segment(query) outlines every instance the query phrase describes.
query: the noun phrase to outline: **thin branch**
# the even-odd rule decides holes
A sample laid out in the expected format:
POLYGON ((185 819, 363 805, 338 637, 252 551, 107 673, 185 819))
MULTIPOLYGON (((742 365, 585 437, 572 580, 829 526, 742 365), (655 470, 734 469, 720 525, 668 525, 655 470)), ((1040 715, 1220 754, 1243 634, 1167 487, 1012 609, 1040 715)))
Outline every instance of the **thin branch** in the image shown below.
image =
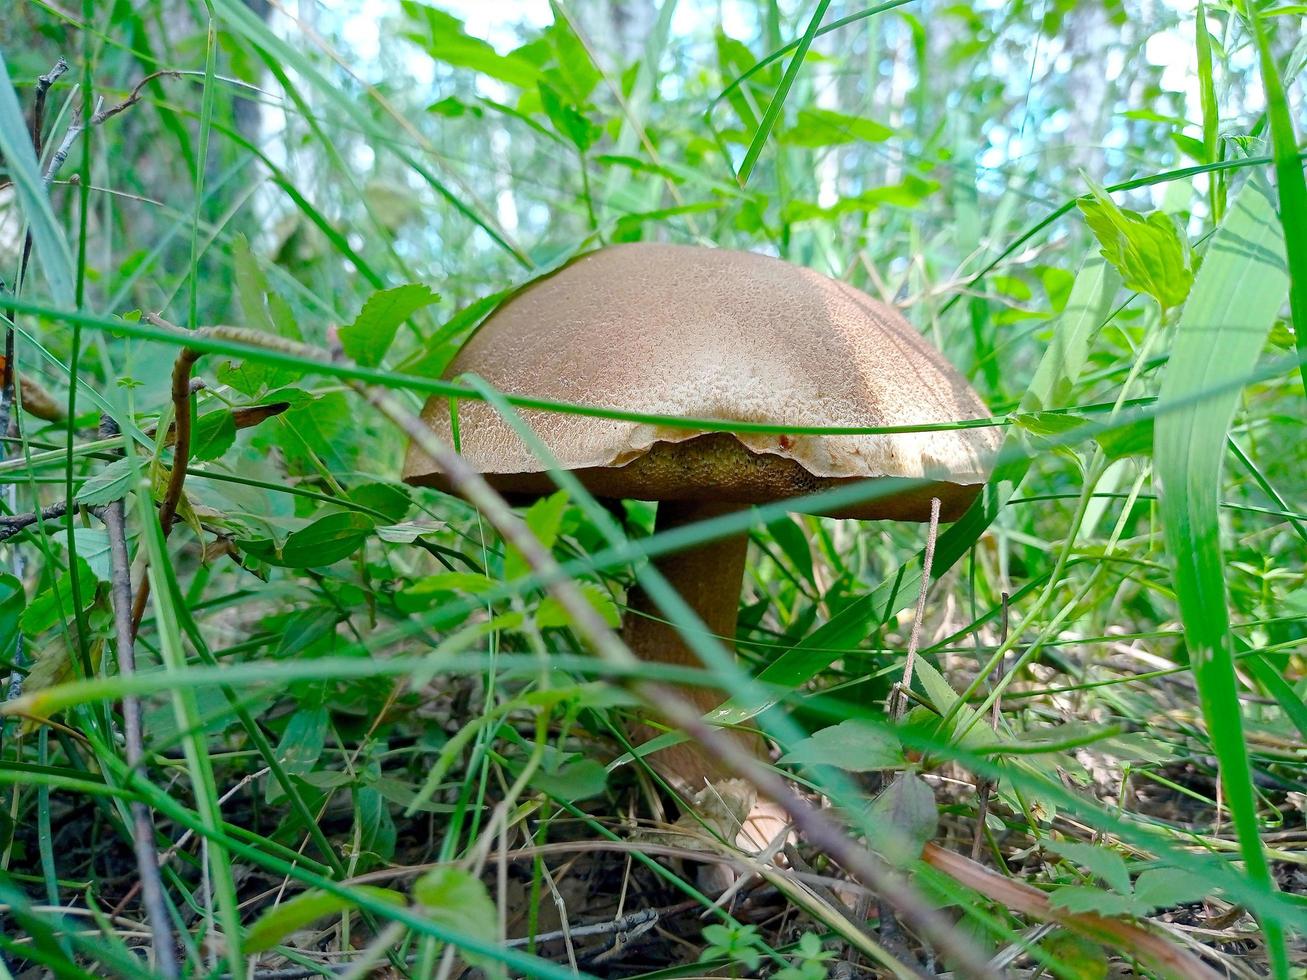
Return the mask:
POLYGON ((34 100, 32 124, 32 141, 36 157, 39 161, 42 152, 44 115, 46 101, 48 92, 58 79, 70 69, 66 60, 60 57, 56 63, 48 73, 38 76, 34 100))
POLYGON ((161 77, 180 77, 182 73, 175 70, 160 70, 146 76, 137 84, 123 101, 104 109, 102 99, 88 122, 83 121, 80 113, 66 132, 63 140, 51 159, 44 176, 45 184, 50 184, 63 165, 76 141, 83 132, 99 125, 130 108, 140 101, 145 86, 161 77))
MULTIPOLYGON (((152 814, 142 800, 131 801, 130 809, 133 819, 133 838, 143 903, 153 936, 155 967, 159 975, 169 980, 178 976, 179 970, 174 942, 165 905, 152 814)), ((110 545, 112 595, 119 676, 130 677, 135 674, 134 633, 131 620, 132 594, 129 557, 126 542, 123 500, 119 499, 106 505, 102 514, 110 545)), ((133 769, 141 768, 144 760, 140 701, 136 696, 127 693, 122 700, 126 760, 133 769)), ((101 436, 116 435, 117 428, 107 416, 102 419, 101 436)))
POLYGON ((67 501, 61 501, 43 508, 38 512, 30 512, 22 514, 0 516, 0 541, 6 540, 20 533, 27 528, 42 521, 53 520, 64 516, 70 507, 67 501))
MULTIPOLYGON (((191 438, 191 400, 195 390, 191 382, 191 372, 201 353, 185 347, 179 354, 174 365, 171 390, 174 417, 172 425, 172 439, 174 446, 174 456, 168 482, 158 515, 164 539, 169 536, 180 505, 189 461, 191 438)), ((142 575, 133 604, 131 622, 133 636, 139 631, 150 589, 148 576, 142 575)))

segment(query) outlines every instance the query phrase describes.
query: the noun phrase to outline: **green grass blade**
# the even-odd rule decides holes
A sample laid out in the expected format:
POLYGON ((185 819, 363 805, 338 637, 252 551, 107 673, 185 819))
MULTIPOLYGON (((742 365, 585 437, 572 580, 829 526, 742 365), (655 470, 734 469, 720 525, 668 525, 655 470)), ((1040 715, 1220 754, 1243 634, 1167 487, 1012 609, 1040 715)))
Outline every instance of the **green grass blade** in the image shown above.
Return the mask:
MULTIPOLYGON (((1269 892, 1274 888, 1260 840, 1255 795, 1245 743, 1233 654, 1218 511, 1221 469, 1227 434, 1239 393, 1228 391, 1177 411, 1160 414, 1155 426, 1154 470, 1161 487, 1161 510, 1165 541, 1175 569, 1175 589, 1202 709, 1220 767, 1222 783, 1250 881, 1269 892)), ((1269 197, 1259 181, 1251 181, 1234 201, 1226 218, 1213 237, 1191 295, 1181 315, 1171 356, 1162 378, 1159 405, 1207 391, 1253 368, 1288 287, 1280 229, 1269 197)), ((1279 921, 1268 919, 1262 923, 1276 976, 1287 976, 1287 954, 1279 921)))
MULTIPOLYGON (((1217 162, 1219 155, 1219 109, 1214 86, 1211 39, 1208 30, 1205 4, 1200 0, 1195 17, 1195 30, 1198 76, 1202 114, 1203 145, 1207 163, 1217 162)), ((1225 181, 1223 171, 1210 174, 1209 198, 1212 223, 1219 223, 1223 216, 1225 201, 1225 181)))
POLYGON ((1258 49, 1272 140, 1272 151, 1279 195, 1279 219, 1283 229, 1290 280, 1290 307, 1295 328, 1296 345, 1300 356, 1300 373, 1307 392, 1307 181, 1297 143, 1287 98, 1271 47, 1255 3, 1248 3, 1246 8, 1258 49))
POLYGON ((53 298, 59 305, 70 307, 75 304, 73 265, 71 254, 61 226, 55 217, 33 148, 27 124, 0 50, 0 153, 13 180, 28 223, 34 246, 53 298))
POLYGON ((738 177, 741 186, 746 184, 766 142, 780 115, 786 100, 823 18, 831 0, 819 0, 818 5, 803 36, 797 44, 795 52, 747 150, 739 168, 738 177))
MULTIPOLYGON (((168 673, 185 673, 187 665, 177 614, 178 588, 153 500, 147 488, 136 493, 143 545, 149 558, 148 572, 163 661, 168 673)), ((171 694, 179 729, 188 733, 183 740, 183 748, 199 818, 205 827, 219 833, 223 824, 216 783, 195 693, 187 686, 179 686, 171 694)), ((230 856, 224 846, 214 845, 207 850, 216 910, 215 923, 221 926, 229 969, 233 976, 242 975, 243 961, 241 950, 241 915, 230 856)))

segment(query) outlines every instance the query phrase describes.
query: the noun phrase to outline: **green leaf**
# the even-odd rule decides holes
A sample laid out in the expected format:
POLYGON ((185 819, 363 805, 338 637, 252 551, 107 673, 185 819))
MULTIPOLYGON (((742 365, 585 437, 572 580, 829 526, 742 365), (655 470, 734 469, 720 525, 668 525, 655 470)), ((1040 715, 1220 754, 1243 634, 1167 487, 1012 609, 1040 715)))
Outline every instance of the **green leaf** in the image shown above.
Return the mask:
MULTIPOLYGON (((547 552, 552 549, 556 541, 568 503, 568 494, 564 491, 559 491, 533 503, 524 514, 524 522, 547 552)), ((517 550, 511 546, 506 546, 503 577, 507 582, 530 573, 530 566, 517 550)))
POLYGON ((347 492, 346 497, 355 503, 380 513, 392 525, 398 524, 404 520, 412 505, 412 500, 406 488, 391 483, 373 482, 358 485, 347 492))
POLYGON ((837 725, 825 728, 800 742, 779 760, 783 764, 811 767, 821 765, 830 765, 849 772, 867 772, 901 768, 905 763, 901 746, 893 734, 882 727, 857 719, 849 719, 837 725))
POLYGON ((1059 967, 1057 975, 1074 977, 1078 980, 1107 980, 1111 971, 1111 964, 1104 947, 1072 932, 1059 930, 1053 933, 1041 944, 1050 958, 1059 967))
POLYGON ((1104 431, 1095 437, 1109 459, 1117 459, 1135 455, 1151 455, 1153 449, 1154 431, 1154 420, 1150 418, 1142 418, 1120 427, 1104 431))
MULTIPOLYGON (((460 868, 446 867, 431 870, 420 877, 414 884, 413 895, 428 917, 462 935, 487 943, 498 941, 498 909, 481 880, 460 868)), ((464 950, 464 954, 473 964, 484 964, 488 962, 485 958, 472 956, 464 950)))
POLYGON ((1146 217, 1119 207, 1101 186, 1091 181, 1092 197, 1077 202, 1100 245, 1102 255, 1122 274, 1126 287, 1152 296, 1165 311, 1183 304, 1193 283, 1193 264, 1191 250, 1175 219, 1167 214, 1155 212, 1146 217))
POLYGON ((7 656, 11 653, 20 634, 20 623, 26 603, 26 594, 21 582, 10 573, 0 573, 0 655, 7 656))
POLYGON ((529 781, 532 787, 556 799, 570 803, 596 796, 605 791, 607 783, 607 770, 603 764, 593 759, 575 758, 554 769, 541 768, 529 781))
POLYGON ((228 410, 224 409, 204 414, 198 419, 193 428, 190 453, 192 461, 214 460, 220 457, 234 444, 236 437, 236 429, 233 414, 228 410))
POLYGON ((1294 129, 1292 112, 1275 59, 1272 45, 1261 22, 1261 14, 1254 2, 1244 5, 1259 53, 1263 87, 1265 92, 1279 202, 1278 218, 1282 228, 1291 281, 1290 306, 1300 361, 1299 368, 1304 388, 1307 389, 1307 180, 1294 129))
POLYGON ((808 147, 823 147, 858 142, 884 142, 894 134, 892 129, 876 121, 821 108, 801 108, 794 127, 778 135, 779 141, 788 145, 808 147))
POLYGON ((1073 885, 1056 888, 1048 896, 1050 905, 1074 913, 1093 913, 1114 917, 1130 915, 1135 912, 1136 906, 1132 896, 1125 895, 1088 886, 1073 885))
POLYGON ((800 525, 788 517, 783 517, 767 526, 768 531, 790 561, 804 582, 812 582, 814 578, 812 557, 807 536, 800 525))
POLYGON ((277 333, 265 301, 270 289, 266 277, 253 254, 247 239, 242 233, 234 236, 232 245, 234 277, 246 327, 270 333, 277 333))
POLYGON ((856 195, 844 197, 831 206, 826 207, 800 200, 788 200, 782 207, 782 216, 786 221, 827 220, 849 213, 874 211, 885 206, 909 209, 918 207, 931 195, 940 190, 941 185, 936 181, 910 174, 898 183, 878 186, 856 195))
POLYGON ((70 310, 75 304, 71 255, 62 225, 55 216, 39 164, 35 155, 24 112, 18 100, 2 54, 0 50, 0 157, 4 160, 8 178, 12 180, 28 226, 39 262, 55 303, 70 310))
POLYGON ((340 512, 326 515, 304 528, 290 534, 273 563, 288 567, 318 567, 332 564, 353 554, 364 542, 374 526, 374 522, 364 515, 356 512, 340 512))
POLYGON ((586 46, 572 28, 565 10, 556 3, 550 2, 554 19, 539 41, 531 42, 516 50, 514 54, 528 58, 535 57, 539 51, 547 51, 550 68, 544 73, 550 85, 575 104, 583 104, 588 100, 603 77, 601 71, 595 64, 586 46))
POLYGON ((420 284, 408 284, 372 293, 365 303, 360 313, 352 323, 340 329, 339 338, 345 353, 359 364, 368 367, 376 367, 381 363, 393 342, 399 326, 418 310, 439 301, 440 297, 427 286, 420 284))
MULTIPOLYGON (((1251 884, 1268 892, 1274 888, 1261 840, 1257 803, 1245 741, 1239 682, 1235 671, 1219 514, 1220 478, 1228 431, 1241 391, 1229 385, 1252 371, 1288 289, 1281 230, 1265 187, 1255 178, 1245 185, 1212 238, 1189 301, 1178 321, 1173 348, 1161 379, 1155 437, 1154 461, 1165 545, 1174 569, 1175 592, 1204 719, 1219 765, 1222 784, 1251 884)), ((1279 932, 1279 923, 1271 919, 1262 923, 1272 941, 1279 932)))
POLYGON ((406 0, 401 5, 405 14, 419 29, 406 33, 408 38, 423 47, 432 58, 458 68, 468 68, 522 89, 533 87, 539 75, 539 68, 529 60, 514 53, 500 55, 486 40, 466 35, 463 22, 443 11, 415 0, 406 0))
POLYGON ((294 612, 280 627, 280 639, 275 654, 278 658, 292 656, 310 647, 324 637, 334 632, 335 627, 342 614, 333 608, 324 606, 314 606, 294 612))
MULTIPOLYGON (((244 949, 246 953, 256 954, 270 950, 292 934, 311 925, 320 919, 354 909, 357 905, 353 900, 336 894, 313 890, 301 894, 264 912, 251 927, 247 934, 244 949)), ((408 903, 403 895, 391 889, 373 886, 359 885, 352 888, 353 892, 390 903, 398 907, 404 907, 408 903)))
POLYGON ((1144 871, 1137 877, 1134 887, 1134 893, 1139 914, 1145 915, 1161 908, 1169 908, 1203 899, 1213 893, 1212 882, 1207 878, 1186 870, 1174 868, 1158 868, 1144 871))
POLYGON ((541 81, 538 86, 542 107, 557 132, 568 140, 583 154, 597 141, 603 131, 596 126, 576 107, 564 102, 555 90, 541 81))
MULTIPOLYGON (((607 589, 595 583, 582 581, 574 584, 588 602, 610 627, 617 628, 621 625, 621 614, 607 589)), ((560 628, 574 625, 570 615, 553 595, 543 598, 537 609, 535 617, 537 626, 541 628, 560 628)))
MULTIPOLYGON (((20 617, 22 631, 30 636, 36 636, 73 614, 73 600, 72 577, 69 573, 63 573, 52 586, 38 593, 26 607, 20 617)), ((93 571, 85 561, 78 557, 76 564, 78 592, 83 601, 83 609, 89 608, 96 599, 97 580, 93 571)))
POLYGON ((320 706, 312 709, 301 708, 291 716, 277 748, 277 755, 287 773, 301 775, 311 771, 315 766, 324 748, 329 722, 329 715, 325 707, 320 706))
POLYGON ((122 499, 129 493, 133 485, 133 476, 137 468, 133 466, 133 461, 124 458, 113 461, 101 471, 86 481, 76 495, 79 503, 88 506, 98 506, 122 499))
POLYGON ((1051 841, 1045 846, 1059 855, 1084 867, 1120 894, 1129 895, 1131 891, 1130 878, 1125 860, 1115 851, 1103 846, 1075 841, 1051 841))
POLYGON ((867 820, 867 825, 875 830, 868 842, 886 860, 899 867, 907 867, 919 859, 924 846, 935 834, 938 824, 938 811, 933 792, 928 784, 916 773, 904 773, 893 781, 872 803, 867 820))

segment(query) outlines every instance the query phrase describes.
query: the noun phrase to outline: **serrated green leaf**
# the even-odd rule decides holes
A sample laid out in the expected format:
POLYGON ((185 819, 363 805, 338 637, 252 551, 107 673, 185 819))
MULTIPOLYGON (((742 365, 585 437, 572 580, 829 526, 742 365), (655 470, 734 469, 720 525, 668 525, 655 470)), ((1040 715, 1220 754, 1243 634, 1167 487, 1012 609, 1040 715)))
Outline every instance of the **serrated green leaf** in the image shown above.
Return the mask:
POLYGON ((348 356, 364 367, 375 367, 381 363, 393 342, 400 325, 418 310, 439 301, 440 297, 424 284, 408 284, 372 293, 354 321, 339 330, 339 338, 343 349, 348 356))
MULTIPOLYGON (((525 513, 524 522, 547 552, 552 549, 557 539, 568 503, 568 495, 564 490, 533 502, 525 513)), ((506 546, 503 575, 506 581, 511 581, 529 573, 530 566, 517 550, 511 546, 506 546)))
POLYGON ((1193 261, 1189 244, 1172 216, 1155 211, 1146 217, 1118 206, 1101 186, 1091 181, 1091 198, 1078 200, 1078 205, 1101 247, 1101 254, 1121 273, 1126 287, 1152 296, 1165 311, 1184 303, 1193 283, 1193 261))
POLYGON ((555 130, 573 144, 580 153, 585 153, 597 140, 601 134, 601 130, 591 122, 580 109, 565 102, 552 87, 540 82, 538 86, 541 104, 555 130))
POLYGON ((405 35, 419 45, 433 58, 455 67, 466 68, 521 88, 531 88, 539 76, 539 68, 529 60, 515 53, 501 55, 485 40, 467 35, 463 22, 451 15, 428 4, 407 0, 400 5, 405 14, 417 27, 405 35))
POLYGON ((1158 868, 1144 871, 1136 878, 1134 892, 1139 914, 1145 915, 1162 908, 1168 908, 1202 899, 1212 894, 1212 883, 1209 879, 1186 870, 1175 868, 1158 868))
POLYGON ((1115 917, 1134 914, 1136 906, 1132 896, 1086 886, 1074 885, 1060 887, 1049 893, 1049 903, 1055 908, 1060 908, 1072 913, 1092 913, 1115 917))
POLYGON ((98 506, 122 499, 132 490, 135 469, 132 461, 124 458, 113 461, 101 471, 86 481, 76 495, 80 504, 87 506, 98 506))
MULTIPOLYGON (((577 588, 588 602, 610 627, 617 628, 621 625, 621 614, 606 588, 592 582, 577 582, 577 588)), ((537 608, 535 618, 537 626, 541 628, 559 628, 573 625, 571 617, 566 610, 553 595, 545 597, 537 608)))
POLYGON ((1104 846, 1075 841, 1051 841, 1046 845, 1048 849, 1071 861, 1084 867, 1121 895, 1129 895, 1131 891, 1130 878, 1127 866, 1120 854, 1104 846))

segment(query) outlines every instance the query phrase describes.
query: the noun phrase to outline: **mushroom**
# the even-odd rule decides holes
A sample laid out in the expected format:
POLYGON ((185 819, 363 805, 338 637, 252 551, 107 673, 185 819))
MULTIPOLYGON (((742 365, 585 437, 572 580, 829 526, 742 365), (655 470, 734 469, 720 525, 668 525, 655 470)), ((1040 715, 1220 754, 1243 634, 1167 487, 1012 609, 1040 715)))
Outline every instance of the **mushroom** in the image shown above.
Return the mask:
MULTIPOLYGON (((472 371, 506 393, 643 413, 808 427, 888 427, 984 418, 990 413, 954 368, 894 310, 848 285, 777 259, 743 252, 667 244, 637 243, 612 246, 588 254, 518 292, 481 325, 449 366, 447 378, 472 371)), ((731 434, 528 409, 520 413, 560 462, 599 498, 657 500, 656 531, 661 532, 754 504, 799 497, 870 477, 884 481, 883 494, 828 516, 868 520, 927 521, 935 497, 945 521, 958 518, 983 486, 999 440, 988 426, 872 435, 731 434)), ((656 559, 657 568, 722 642, 733 645, 748 539, 742 534, 656 559)), ((458 408, 462 455, 499 491, 519 501, 555 491, 544 465, 489 404, 464 400, 458 408)), ((638 587, 629 596, 622 637, 638 657, 662 663, 699 666, 699 660, 638 587)), ((650 761, 676 788, 691 797, 725 775, 700 745, 687 741, 650 755, 650 761)), ((411 445, 403 471, 406 482, 448 489, 441 472, 419 448, 411 445)), ((426 404, 422 419, 448 442, 452 436, 449 399, 437 395, 426 404)), ((721 691, 699 687, 683 692, 705 714, 723 702, 721 691)), ((738 732, 760 754, 764 747, 756 734, 738 732)))

